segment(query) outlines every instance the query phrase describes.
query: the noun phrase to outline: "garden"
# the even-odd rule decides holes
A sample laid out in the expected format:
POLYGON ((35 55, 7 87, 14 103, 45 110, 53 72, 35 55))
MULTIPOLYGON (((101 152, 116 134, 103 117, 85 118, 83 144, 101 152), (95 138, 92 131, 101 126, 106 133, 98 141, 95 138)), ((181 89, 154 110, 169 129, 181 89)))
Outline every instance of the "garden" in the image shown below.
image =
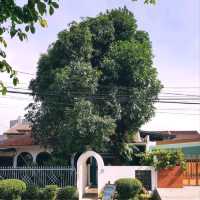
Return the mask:
POLYGON ((151 193, 150 193, 144 188, 142 182, 137 179, 125 178, 121 178, 123 179, 120 179, 115 182, 116 186, 116 194, 115 198, 118 200, 151 200, 155 200, 155 199, 151 193))
MULTIPOLYGON (((0 200, 63 200, 79 200, 78 190, 75 186, 71 186, 59 187, 56 185, 47 185, 43 188, 32 185, 26 184, 24 181, 15 179, 7 179, 3 180, 0 180, 0 200)), ((142 166, 153 166, 158 172, 158 186, 162 187, 166 185, 167 181, 170 180, 170 184, 166 186, 171 187, 172 178, 171 180, 168 176, 172 173, 174 169, 178 168, 181 172, 180 177, 175 176, 176 179, 174 183, 176 186, 181 187, 182 185, 182 180, 181 176, 182 172, 185 168, 185 162, 183 153, 179 150, 175 151, 159 150, 143 153, 139 155, 142 166), (163 186, 162 180, 166 180, 163 186), (159 176, 161 177, 159 181, 159 176)), ((113 194, 113 199, 118 200, 156 200, 157 198, 155 194, 150 192, 145 189, 145 184, 143 180, 137 177, 138 179, 129 177, 131 178, 121 178, 115 181, 116 190, 113 194)), ((100 199, 104 199, 103 191, 100 195, 100 199)))
POLYGON ((20 180, 14 179, 8 179, 4 180, 0 180, 0 200, 78 200, 78 193, 76 187, 72 186, 68 186, 61 188, 60 188, 56 185, 48 185, 43 188, 41 188, 31 185, 26 185, 26 183, 20 180))
MULTIPOLYGON (((56 185, 47 185, 46 187, 42 188, 37 187, 32 185, 26 185, 26 183, 20 180, 14 179, 7 179, 5 180, 1 180, 0 183, 0 200, 78 200, 78 193, 76 187, 72 186, 67 186, 63 188, 60 188, 56 185)), ((120 179, 116 181, 116 188, 115 199, 120 200, 152 200, 152 195, 147 192, 144 188, 142 184, 138 179, 124 178, 125 179, 120 179)), ((103 198, 103 194, 102 196, 101 200, 103 198)))

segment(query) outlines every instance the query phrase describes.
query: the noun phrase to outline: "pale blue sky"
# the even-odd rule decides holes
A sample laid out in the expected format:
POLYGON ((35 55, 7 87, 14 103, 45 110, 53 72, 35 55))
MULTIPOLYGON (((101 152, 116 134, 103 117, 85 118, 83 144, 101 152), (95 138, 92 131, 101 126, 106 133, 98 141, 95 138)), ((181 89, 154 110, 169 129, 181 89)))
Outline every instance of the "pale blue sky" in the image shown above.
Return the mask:
MULTIPOLYGON (((30 35, 29 40, 22 43, 15 39, 9 41, 7 52, 9 61, 17 70, 31 73, 35 73, 38 59, 41 53, 45 52, 51 42, 55 41, 58 32, 67 27, 67 24, 74 20, 80 20, 80 17, 95 16, 100 12, 104 12, 106 9, 117 8, 124 5, 135 14, 138 24, 139 29, 149 32, 153 47, 153 51, 155 56, 154 60, 154 64, 157 68, 160 79, 165 87, 200 87, 200 0, 159 0, 155 6, 150 6, 144 5, 142 0, 138 0, 136 4, 129 0, 61 0, 60 7, 53 16, 48 17, 48 28, 44 29, 38 27, 35 35, 30 35)), ((161 113, 157 113, 156 117, 149 123, 142 128, 146 129, 153 130, 169 129, 167 130, 178 129, 196 129, 200 130, 200 116, 195 114, 200 114, 200 106, 191 106, 157 105, 162 109, 170 108, 174 109, 178 108, 181 112, 191 112, 196 115, 185 115, 161 113)), ((0 98, 0 133, 8 127, 8 121, 24 113, 23 109, 29 101, 26 97, 13 97, 11 100, 10 95, 6 98, 0 98)), ((165 88, 167 92, 175 91, 176 92, 200 94, 200 88, 165 88)), ((27 84, 20 87, 26 86, 31 77, 27 75, 20 75, 20 81, 27 84)), ((5 78, 4 80, 9 81, 5 78)))

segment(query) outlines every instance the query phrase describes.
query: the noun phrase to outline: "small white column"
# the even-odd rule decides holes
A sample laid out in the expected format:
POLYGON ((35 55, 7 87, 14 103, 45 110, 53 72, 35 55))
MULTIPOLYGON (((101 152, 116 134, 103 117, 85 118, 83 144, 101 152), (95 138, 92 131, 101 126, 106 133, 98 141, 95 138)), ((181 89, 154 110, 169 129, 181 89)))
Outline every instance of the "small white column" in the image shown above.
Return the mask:
POLYGON ((37 156, 39 153, 34 152, 30 152, 31 156, 32 154, 33 159, 33 163, 36 164, 36 160, 37 156))
POLYGON ((16 154, 13 158, 13 167, 17 167, 17 160, 18 154, 16 154))

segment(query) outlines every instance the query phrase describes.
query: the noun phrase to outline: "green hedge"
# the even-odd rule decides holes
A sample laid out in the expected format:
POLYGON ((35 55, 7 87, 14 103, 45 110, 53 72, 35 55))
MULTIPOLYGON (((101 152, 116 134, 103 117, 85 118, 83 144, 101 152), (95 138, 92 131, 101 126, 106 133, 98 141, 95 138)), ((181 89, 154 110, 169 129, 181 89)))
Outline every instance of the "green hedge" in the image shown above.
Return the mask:
POLYGON ((22 194, 22 200, 38 200, 39 199, 40 189, 38 187, 31 185, 29 186, 28 186, 26 191, 22 194))
POLYGON ((71 186, 67 186, 67 187, 62 188, 58 191, 56 200, 78 200, 78 192, 76 188, 76 187, 71 186))
POLYGON ((123 199, 130 200, 137 200, 138 198, 139 193, 142 191, 142 183, 137 179, 125 178, 121 178, 123 179, 120 179, 115 182, 116 186, 116 190, 118 195, 118 199, 121 200, 125 200, 123 199))
POLYGON ((0 180, 0 200, 78 200, 78 192, 76 188, 77 187, 69 186, 62 188, 58 188, 58 186, 56 185, 48 185, 44 188, 39 188, 35 186, 31 185, 30 185, 26 187, 26 185, 23 181, 15 179, 9 179, 5 180, 0 180))
POLYGON ((4 180, 1 180, 0 183, 0 199, 3 200, 21 200, 21 197, 22 193, 26 191, 26 185, 23 181, 14 179, 8 179, 4 180))
POLYGON ((44 200, 55 200, 56 198, 56 197, 58 190, 58 186, 56 185, 47 185, 45 188, 41 189, 39 195, 39 199, 44 200))

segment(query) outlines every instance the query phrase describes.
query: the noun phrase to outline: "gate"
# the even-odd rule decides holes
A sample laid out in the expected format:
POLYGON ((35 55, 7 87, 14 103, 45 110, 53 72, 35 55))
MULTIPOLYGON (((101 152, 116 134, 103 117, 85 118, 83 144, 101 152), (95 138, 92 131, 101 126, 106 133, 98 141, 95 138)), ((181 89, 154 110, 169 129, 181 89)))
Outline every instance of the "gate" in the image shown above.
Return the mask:
POLYGON ((58 185, 59 187, 63 187, 69 185, 74 186, 72 185, 76 185, 76 169, 71 167, 65 167, 67 166, 63 167, 19 167, 15 168, 11 167, 1 167, 0 170, 0 179, 18 179, 23 181, 27 184, 29 185, 33 185, 41 187, 43 187, 47 185, 54 184, 58 185))
POLYGON ((187 160, 186 165, 186 172, 185 170, 184 175, 183 184, 189 186, 196 186, 200 185, 200 159, 189 159, 191 160, 187 160))

